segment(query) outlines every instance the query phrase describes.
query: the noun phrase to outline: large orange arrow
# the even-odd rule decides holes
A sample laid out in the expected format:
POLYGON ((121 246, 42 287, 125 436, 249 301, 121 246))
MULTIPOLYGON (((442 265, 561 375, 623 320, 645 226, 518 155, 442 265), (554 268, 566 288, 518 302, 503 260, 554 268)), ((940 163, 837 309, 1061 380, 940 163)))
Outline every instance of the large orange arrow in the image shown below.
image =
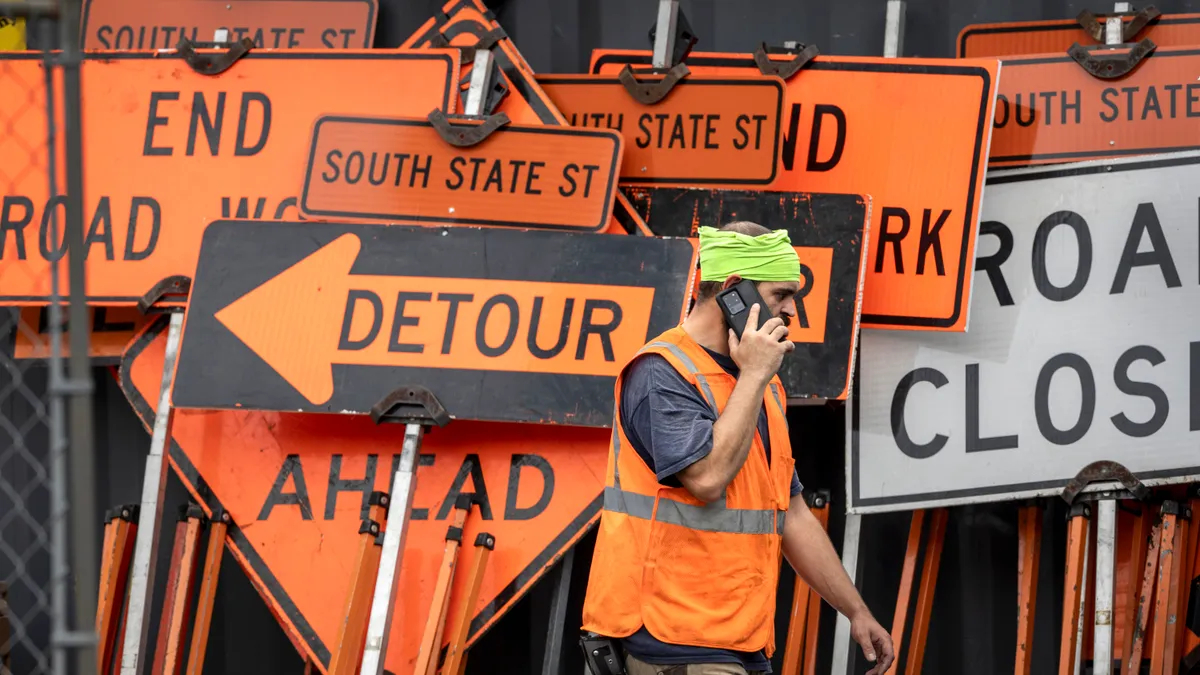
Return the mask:
POLYGON ((358 236, 347 232, 214 314, 215 318, 315 406, 326 402, 334 395, 333 364, 550 373, 569 375, 615 376, 626 359, 646 341, 655 289, 648 287, 536 282, 508 279, 417 277, 349 274, 362 245, 358 236))

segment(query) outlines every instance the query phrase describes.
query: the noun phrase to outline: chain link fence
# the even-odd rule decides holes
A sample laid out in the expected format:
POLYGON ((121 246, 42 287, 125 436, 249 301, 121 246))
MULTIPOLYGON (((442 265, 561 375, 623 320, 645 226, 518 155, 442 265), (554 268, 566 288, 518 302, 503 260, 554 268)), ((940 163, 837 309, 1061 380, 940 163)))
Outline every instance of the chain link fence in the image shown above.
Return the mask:
POLYGON ((66 339, 62 328, 67 316, 66 259, 47 264, 41 253, 64 242, 66 208, 45 208, 47 204, 63 203, 65 155, 61 132, 62 102, 61 53, 49 51, 58 46, 59 26, 55 6, 0 2, 0 294, 7 288, 27 287, 32 277, 51 299, 49 307, 0 307, 0 675, 48 675, 68 672, 63 638, 68 635, 69 593, 74 581, 68 578, 68 486, 67 398, 64 392, 66 339))

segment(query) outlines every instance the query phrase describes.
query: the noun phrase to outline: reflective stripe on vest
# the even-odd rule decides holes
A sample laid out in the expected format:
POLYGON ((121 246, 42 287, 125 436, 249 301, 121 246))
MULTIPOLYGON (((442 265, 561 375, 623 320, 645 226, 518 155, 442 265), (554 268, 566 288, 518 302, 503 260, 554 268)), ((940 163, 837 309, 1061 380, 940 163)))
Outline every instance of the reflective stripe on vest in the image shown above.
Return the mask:
POLYGON ((653 520, 702 531, 739 534, 783 534, 786 512, 774 509, 731 509, 726 507, 723 499, 705 506, 699 506, 668 499, 660 499, 656 518, 654 512, 655 497, 606 486, 603 499, 603 509, 643 520, 653 520))

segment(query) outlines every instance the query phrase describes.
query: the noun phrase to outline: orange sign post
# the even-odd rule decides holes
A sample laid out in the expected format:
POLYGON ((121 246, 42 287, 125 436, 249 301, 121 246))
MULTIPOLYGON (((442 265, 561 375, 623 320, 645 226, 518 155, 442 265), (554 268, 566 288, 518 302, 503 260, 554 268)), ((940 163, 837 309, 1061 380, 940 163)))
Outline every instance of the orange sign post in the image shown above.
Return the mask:
MULTIPOLYGON (((218 76, 195 73, 183 58, 154 52, 87 54, 83 66, 85 204, 83 218, 89 305, 133 305, 163 278, 193 275, 204 225, 218 217, 281 218, 294 214, 306 156, 305 142, 318 115, 341 110, 364 114, 422 115, 450 105, 458 70, 458 50, 319 51, 251 51, 218 76), (404 87, 382 87, 375 83, 403 81, 404 87)), ((0 305, 44 305, 50 301, 50 258, 63 256, 65 244, 50 240, 48 209, 65 209, 64 197, 49 200, 44 175, 27 171, 24 177, 10 181, 10 192, 0 199, 0 305)), ((0 98, 0 117, 14 121, 22 138, 45 138, 45 117, 17 112, 44 108, 42 99, 0 98)), ((0 52, 0 65, 28 82, 40 82, 43 76, 40 55, 0 52)), ((28 166, 31 159, 21 143, 0 143, 0 166, 28 166)))
POLYGON ((173 403, 178 408, 269 410, 366 414, 400 385, 428 388, 452 418, 610 426, 613 382, 620 367, 644 342, 681 320, 695 266, 694 239, 641 237, 603 237, 539 230, 463 227, 442 228, 309 222, 283 224, 220 220, 207 228, 182 338, 173 403), (483 392, 504 392, 503 396, 479 395, 483 392))
MULTIPOLYGON (((1195 78, 1200 65, 1200 48, 1159 49, 1141 58, 1130 73, 1118 80, 1096 78, 1068 55, 1005 58, 995 114, 989 167, 1011 167, 1200 149, 1200 83, 1195 78)), ((1129 49, 1114 49, 1110 58, 1129 54, 1129 49)))
POLYGON ((147 50, 176 48, 181 38, 202 42, 213 40, 216 30, 225 29, 228 41, 253 40, 255 48, 336 49, 372 48, 378 12, 378 0, 84 0, 81 23, 82 46, 86 50, 147 50))
MULTIPOLYGON (((979 211, 999 64, 996 59, 948 60, 818 56, 786 79, 777 175, 761 189, 783 192, 870 194, 872 205, 862 312, 862 327, 962 332, 967 329, 979 211)), ((690 73, 675 86, 679 88, 691 78, 773 74, 797 57, 789 54, 729 54, 692 52, 684 61, 690 73)), ((592 73, 614 77, 629 66, 635 76, 651 62, 651 53, 643 51, 598 50, 593 53, 592 73)))
POLYGON ((688 77, 676 84, 664 99, 648 106, 637 101, 617 76, 542 75, 537 80, 573 126, 620 130, 627 144, 620 178, 622 183, 634 185, 680 184, 768 185, 776 178, 784 84, 780 77, 688 77))
MULTIPOLYGON (((288 414, 243 410, 213 411, 176 410, 172 414, 172 438, 167 457, 185 486, 209 515, 220 508, 230 513, 229 550, 291 638, 322 672, 328 668, 345 599, 351 583, 358 526, 371 491, 392 491, 390 480, 401 459, 402 426, 376 425, 366 416, 288 414)), ((416 462, 419 473, 402 561, 385 665, 393 673, 411 672, 433 597, 447 531, 458 495, 472 492, 478 499, 461 539, 468 547, 483 530, 494 535, 496 543, 478 599, 471 612, 467 645, 472 645, 541 578, 598 519, 609 443, 609 429, 551 425, 533 425, 456 421, 426 436, 416 462)), ((147 430, 156 420, 154 406, 163 374, 167 321, 162 317, 130 346, 121 369, 121 386, 147 430)), ((460 599, 466 596, 466 575, 454 575, 447 626, 455 625, 460 599)), ((596 240, 625 237, 587 237, 596 240)))
POLYGON ((325 116, 316 121, 300 204, 303 215, 315 218, 365 218, 404 222, 448 223, 597 231, 608 226, 622 150, 621 136, 609 130, 582 130, 534 125, 506 125, 495 128, 477 143, 465 148, 453 143, 460 132, 489 132, 477 122, 450 124, 435 116, 432 120, 325 116))
MULTIPOLYGON (((1104 34, 1105 16, 1097 16, 1095 24, 1086 29, 1079 19, 968 25, 959 32, 957 53, 960 58, 1003 57, 1024 55, 1064 53, 1077 43, 1085 47, 1105 44, 1104 34)), ((1159 48, 1191 46, 1200 44, 1200 14, 1161 15, 1147 22, 1138 20, 1140 13, 1121 16, 1124 29, 1123 42, 1130 43, 1149 37, 1159 48)))

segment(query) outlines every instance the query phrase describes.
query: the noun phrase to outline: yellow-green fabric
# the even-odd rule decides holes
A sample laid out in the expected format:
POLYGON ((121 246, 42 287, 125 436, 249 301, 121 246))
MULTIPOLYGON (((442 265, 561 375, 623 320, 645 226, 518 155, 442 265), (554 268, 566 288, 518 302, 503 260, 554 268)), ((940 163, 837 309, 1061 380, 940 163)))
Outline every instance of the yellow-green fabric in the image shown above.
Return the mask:
POLYGON ((780 229, 756 237, 703 225, 699 230, 701 281, 713 281, 722 282, 732 275, 755 281, 798 281, 800 277, 800 262, 786 230, 780 229))

